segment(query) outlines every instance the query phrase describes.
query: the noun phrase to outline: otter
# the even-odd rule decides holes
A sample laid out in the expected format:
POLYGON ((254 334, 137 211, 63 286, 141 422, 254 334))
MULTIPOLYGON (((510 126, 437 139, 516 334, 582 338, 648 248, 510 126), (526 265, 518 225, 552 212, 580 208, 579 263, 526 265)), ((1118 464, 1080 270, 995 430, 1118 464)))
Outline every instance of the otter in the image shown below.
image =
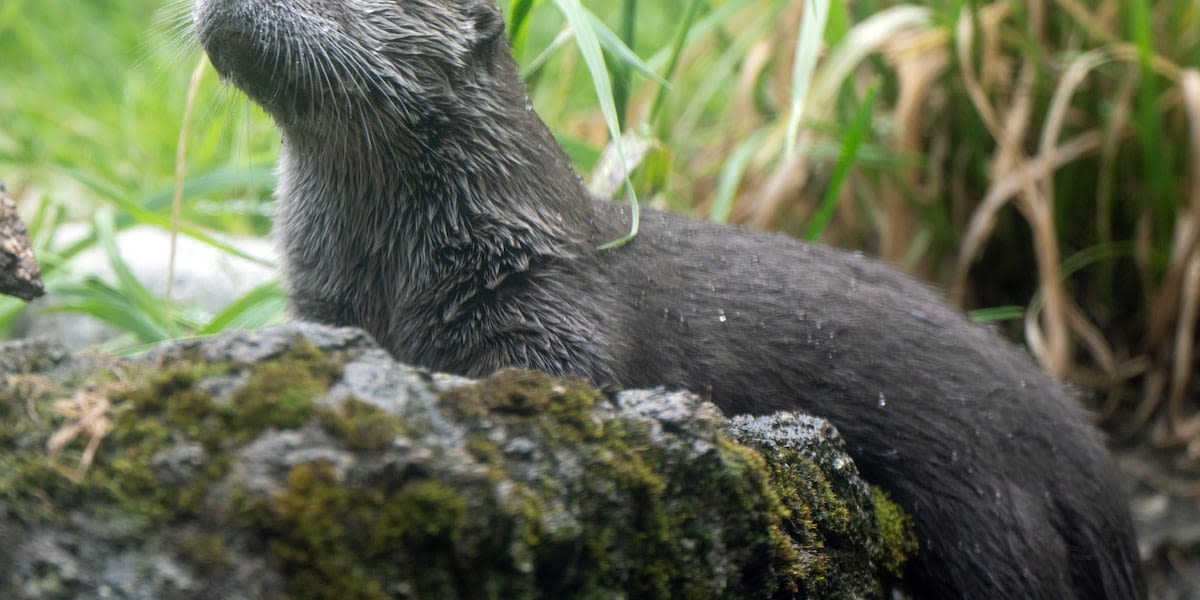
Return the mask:
POLYGON ((400 361, 471 377, 516 366, 587 379, 606 388, 666 386, 700 392, 728 414, 800 411, 825 417, 837 426, 865 478, 887 490, 914 518, 921 548, 905 574, 918 598, 1140 598, 1144 593, 1130 516, 1101 437, 1066 390, 1040 371, 1024 352, 950 307, 931 289, 873 259, 791 239, 646 210, 637 236, 622 248, 598 249, 627 231, 630 217, 626 205, 591 197, 527 98, 494 0, 197 0, 192 15, 199 39, 218 72, 271 114, 282 134, 276 227, 292 309, 296 318, 363 328, 400 361))

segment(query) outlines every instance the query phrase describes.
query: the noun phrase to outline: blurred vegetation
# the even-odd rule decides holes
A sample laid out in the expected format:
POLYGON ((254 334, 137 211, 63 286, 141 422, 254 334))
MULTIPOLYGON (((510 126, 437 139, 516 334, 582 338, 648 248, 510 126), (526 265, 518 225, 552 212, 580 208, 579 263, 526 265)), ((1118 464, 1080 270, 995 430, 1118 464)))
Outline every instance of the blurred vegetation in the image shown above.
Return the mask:
MULTIPOLYGON (((624 196, 619 156, 623 154, 641 203, 863 250, 944 288, 955 301, 1025 342, 1050 373, 1099 392, 1098 413, 1119 431, 1152 431, 1155 443, 1200 449, 1200 385, 1195 348, 1200 284, 1200 5, 1193 0, 927 0, 919 5, 881 0, 845 2, 787 0, 501 0, 535 105, 600 195, 624 196), (620 153, 608 142, 622 130, 620 153)), ((190 75, 201 55, 188 30, 188 0, 82 3, 71 0, 5 0, 0 9, 0 172, 31 222, 50 291, 67 309, 93 314, 122 329, 126 345, 266 323, 282 318, 279 287, 260 288, 218 316, 175 311, 124 269, 111 237, 134 223, 169 227, 176 151, 190 75), (106 249, 118 278, 105 282, 69 271, 69 258, 92 246, 106 249), (80 242, 54 243, 54 232, 65 221, 87 221, 92 232, 80 242)), ((181 230, 231 251, 216 240, 227 234, 266 235, 269 230, 271 171, 280 140, 267 117, 207 71, 197 90, 196 112, 188 120, 181 230)), ((22 305, 0 298, 0 331, 11 325, 22 305)))

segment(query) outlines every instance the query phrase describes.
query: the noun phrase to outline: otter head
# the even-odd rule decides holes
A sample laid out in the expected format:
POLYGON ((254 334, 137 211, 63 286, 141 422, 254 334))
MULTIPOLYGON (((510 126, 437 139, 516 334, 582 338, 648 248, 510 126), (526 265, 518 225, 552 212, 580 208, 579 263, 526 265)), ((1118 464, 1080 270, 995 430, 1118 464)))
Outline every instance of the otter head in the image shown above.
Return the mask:
POLYGON ((493 0, 196 0, 193 18, 200 41, 218 72, 271 114, 285 131, 323 129, 346 131, 355 127, 411 130, 422 123, 448 119, 463 93, 482 85, 510 60, 503 32, 503 20, 493 0))

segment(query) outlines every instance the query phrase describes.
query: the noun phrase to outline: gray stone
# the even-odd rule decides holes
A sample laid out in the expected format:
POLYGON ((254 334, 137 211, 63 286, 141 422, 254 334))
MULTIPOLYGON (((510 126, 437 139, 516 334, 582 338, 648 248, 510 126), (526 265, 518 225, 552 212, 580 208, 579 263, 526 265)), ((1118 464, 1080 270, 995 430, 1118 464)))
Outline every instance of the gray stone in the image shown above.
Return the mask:
POLYGON ((267 330, 171 343, 137 360, 74 356, 48 343, 0 344, 0 362, 11 368, 0 380, 0 540, 0 598, 64 598, 179 599, 301 597, 569 598, 574 597, 882 597, 903 551, 905 532, 886 538, 871 490, 862 482, 831 425, 797 415, 725 418, 691 393, 636 389, 607 397, 583 384, 526 372, 503 372, 477 382, 399 365, 360 331, 298 323, 267 330), (111 430, 78 419, 55 400, 104 397, 111 430), (94 461, 77 483, 68 479, 92 435, 103 435, 94 461), (53 432, 72 425, 80 435, 52 457, 44 449, 53 432), (16 437, 38 441, 16 445, 2 442, 16 437))

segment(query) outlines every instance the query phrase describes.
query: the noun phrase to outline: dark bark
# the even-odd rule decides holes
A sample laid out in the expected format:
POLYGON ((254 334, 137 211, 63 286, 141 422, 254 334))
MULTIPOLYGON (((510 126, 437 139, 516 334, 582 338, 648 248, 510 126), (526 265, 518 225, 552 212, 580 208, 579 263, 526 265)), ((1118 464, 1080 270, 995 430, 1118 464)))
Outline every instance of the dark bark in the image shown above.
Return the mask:
POLYGON ((0 183, 0 294, 9 295, 28 301, 44 294, 44 288, 40 276, 40 270, 32 249, 25 225, 20 219, 15 202, 7 192, 4 186, 0 183))

